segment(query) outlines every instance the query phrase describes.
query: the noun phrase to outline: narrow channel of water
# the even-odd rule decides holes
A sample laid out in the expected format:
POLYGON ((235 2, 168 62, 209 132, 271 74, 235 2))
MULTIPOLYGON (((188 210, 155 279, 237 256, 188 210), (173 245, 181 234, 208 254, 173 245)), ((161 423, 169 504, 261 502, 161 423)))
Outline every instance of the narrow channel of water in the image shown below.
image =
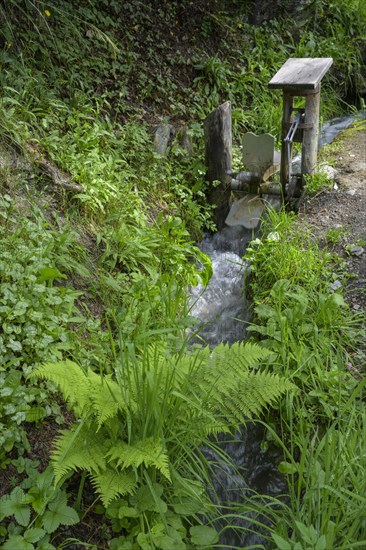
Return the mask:
MULTIPOLYGON (((231 343, 245 339, 247 323, 251 320, 250 306, 244 294, 244 279, 249 267, 242 259, 248 244, 255 236, 254 232, 241 227, 226 227, 214 235, 207 235, 201 243, 201 249, 212 258, 213 275, 206 290, 199 286, 192 289, 192 298, 193 306, 191 314, 201 321, 200 337, 211 346, 215 346, 222 342, 231 343)), ((263 446, 264 430, 262 426, 251 423, 246 426, 229 441, 221 440, 220 445, 232 460, 233 468, 223 463, 218 455, 211 450, 205 451, 211 463, 215 463, 213 480, 217 496, 223 507, 230 507, 231 504, 238 505, 256 492, 260 494, 277 496, 286 492, 286 482, 277 470, 283 455, 272 445, 263 446)), ((225 529, 220 542, 226 548, 235 547, 244 548, 267 543, 260 533, 255 534, 251 532, 251 522, 249 517, 236 518, 233 522, 228 515, 228 520, 223 519, 221 527, 232 524, 233 528, 225 529)), ((229 512, 223 508, 223 516, 229 512)))
MULTIPOLYGON (((200 321, 200 338, 212 347, 222 342, 229 343, 244 340, 246 336, 246 327, 251 318, 250 308, 245 296, 244 286, 245 274, 250 267, 242 259, 249 242, 258 235, 242 227, 231 227, 225 226, 221 231, 213 235, 206 235, 200 246, 202 250, 211 257, 213 266, 213 276, 207 288, 199 286, 192 289, 192 315, 200 321)), ((222 440, 221 446, 232 459, 233 468, 220 463, 220 458, 211 451, 207 451, 209 458, 219 465, 215 468, 214 485, 222 506, 242 502, 255 492, 264 495, 278 496, 286 493, 286 481, 278 471, 278 465, 282 458, 281 452, 272 445, 263 445, 264 431, 260 425, 251 423, 244 427, 230 442, 222 440)), ((267 548, 266 542, 259 532, 254 534, 250 530, 250 517, 244 518, 232 522, 228 519, 227 523, 235 528, 225 530, 220 542, 225 549, 235 546, 239 548, 251 548, 255 545, 261 544, 267 548)), ((319 135, 319 148, 332 142, 341 131, 346 128, 357 118, 365 118, 366 112, 332 120, 324 124, 319 135)))

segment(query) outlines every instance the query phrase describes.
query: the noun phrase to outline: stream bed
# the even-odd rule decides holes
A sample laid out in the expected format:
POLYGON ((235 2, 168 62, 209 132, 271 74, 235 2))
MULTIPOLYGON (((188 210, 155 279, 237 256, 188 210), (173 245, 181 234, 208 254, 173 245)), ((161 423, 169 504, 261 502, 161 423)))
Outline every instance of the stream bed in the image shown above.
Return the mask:
MULTIPOLYGON (((250 267, 242 259, 248 244, 255 236, 253 231, 239 226, 233 227, 225 226, 219 233, 205 237, 200 246, 203 251, 212 258, 213 275, 207 288, 199 286, 192 289, 192 315, 201 321, 200 336, 211 347, 223 342, 229 344, 246 339, 246 324, 251 320, 250 306, 244 294, 244 281, 250 267)), ((274 496, 286 493, 286 480, 278 471, 278 464, 283 458, 280 450, 272 444, 263 444, 266 435, 262 425, 249 422, 241 431, 235 434, 231 441, 221 439, 220 446, 232 460, 233 468, 221 461, 219 456, 210 449, 205 452, 211 463, 215 463, 213 479, 216 494, 223 507, 237 506, 255 493, 274 496)), ((221 512, 224 517, 221 527, 232 524, 233 528, 224 528, 220 542, 223 548, 249 548, 256 544, 266 545, 266 541, 260 533, 253 533, 249 516, 237 517, 232 521, 227 508, 221 512)))

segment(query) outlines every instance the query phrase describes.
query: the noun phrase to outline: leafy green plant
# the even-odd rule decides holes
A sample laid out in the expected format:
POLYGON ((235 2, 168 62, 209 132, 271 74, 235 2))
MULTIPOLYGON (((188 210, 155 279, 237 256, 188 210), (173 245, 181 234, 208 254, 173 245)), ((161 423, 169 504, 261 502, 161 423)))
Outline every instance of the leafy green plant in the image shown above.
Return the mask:
POLYGON ((55 549, 50 540, 50 535, 56 531, 60 525, 73 525, 79 522, 79 517, 75 510, 67 504, 67 496, 65 490, 55 489, 53 471, 49 468, 36 477, 36 481, 31 486, 27 492, 20 487, 16 487, 9 495, 2 496, 0 500, 0 521, 13 516, 18 524, 10 523, 7 528, 8 536, 2 547, 9 550, 15 548, 25 550, 31 550, 35 548, 51 550, 55 549))
POLYGON ((319 291, 327 285, 325 274, 329 272, 328 268, 334 260, 332 254, 320 249, 311 231, 307 231, 302 227, 301 231, 296 231, 295 213, 287 213, 283 210, 277 213, 271 209, 267 211, 267 215, 262 225, 263 236, 252 241, 247 249, 245 259, 251 262, 251 274, 250 285, 256 300, 261 303, 277 281, 284 278, 295 284, 299 283, 306 288, 319 291), (262 269, 264 264, 267 269, 262 269))
MULTIPOLYGON (((198 349, 191 353, 184 352, 172 353, 162 344, 147 345, 136 355, 132 343, 121 347, 114 368, 115 377, 98 375, 71 362, 48 363, 36 369, 30 376, 50 380, 58 387, 80 421, 58 436, 52 458, 56 482, 61 482, 70 471, 81 469, 90 475, 94 486, 106 508, 120 495, 134 494, 124 508, 138 503, 138 496, 142 491, 151 504, 136 511, 144 520, 139 530, 141 538, 147 527, 158 520, 166 526, 167 504, 174 507, 185 502, 201 505, 200 513, 209 514, 211 507, 201 480, 207 466, 198 448, 204 443, 212 445, 206 437, 237 428, 248 417, 256 414, 292 386, 274 375, 263 373, 250 373, 248 369, 269 353, 255 345, 218 346, 212 353, 208 348, 198 349), (164 489, 165 498, 160 498, 164 489)), ((132 512, 124 512, 131 518, 132 512)))
POLYGON ((152 279, 158 274, 174 275, 177 281, 183 284, 197 284, 198 277, 206 286, 212 274, 211 260, 189 240, 190 235, 181 219, 177 217, 168 216, 165 220, 159 213, 154 226, 140 227, 133 226, 122 223, 117 223, 115 228, 107 228, 104 235, 98 235, 98 242, 102 241, 105 248, 100 258, 102 264, 113 270, 117 267, 128 274, 133 275, 140 273, 146 274, 152 279), (202 269, 200 270, 197 265, 198 261, 202 269))
MULTIPOLYGON (((350 351, 363 345, 362 317, 353 316, 340 292, 333 291, 331 283, 336 267, 329 256, 325 259, 310 234, 300 236, 294 231, 293 218, 281 213, 271 213, 264 225, 264 235, 250 249, 249 254, 254 266, 251 283, 255 293, 255 321, 249 330, 260 339, 261 345, 273 352, 270 363, 273 370, 295 382, 300 391, 292 396, 284 397, 279 408, 279 436, 272 424, 267 426, 268 431, 284 452, 284 460, 280 465, 280 471, 288 477, 289 504, 279 500, 273 501, 269 521, 275 547, 285 550, 324 548, 343 549, 362 546, 366 538, 363 487, 364 468, 362 451, 364 432, 365 408, 363 399, 365 382, 354 377, 348 366, 351 362, 350 351), (284 258, 291 264, 292 277, 287 270, 284 258)), ((260 504, 260 513, 268 513, 260 504)))
POLYGON ((339 227, 335 227, 328 230, 325 237, 327 243, 333 244, 339 244, 344 238, 347 233, 347 229, 343 226, 339 227))
POLYGON ((1 420, 1 459, 6 464, 5 456, 15 447, 20 450, 28 445, 24 431, 20 426, 25 422, 35 422, 54 413, 61 420, 60 407, 55 403, 49 403, 49 391, 43 387, 26 387, 25 378, 36 364, 48 359, 56 360, 73 347, 74 341, 71 323, 83 323, 83 319, 75 305, 75 300, 81 294, 71 288, 54 284, 54 281, 62 281, 66 276, 59 270, 78 266, 69 250, 73 241, 67 230, 61 232, 53 231, 50 224, 37 212, 34 217, 18 219, 15 200, 5 194, 0 200, 0 232, 2 243, 0 258, 1 275, 0 280, 0 316, 2 328, 0 339, 0 351, 2 358, 2 364, 0 368, 1 420))
POLYGON ((327 174, 322 172, 318 172, 313 175, 305 177, 305 186, 304 190, 306 195, 314 195, 325 190, 333 188, 333 180, 329 178, 327 174))
POLYGON ((364 457, 361 449, 364 444, 365 432, 365 411, 361 396, 364 389, 364 380, 350 395, 349 400, 340 409, 339 418, 330 424, 325 430, 314 427, 314 423, 298 420, 294 414, 288 425, 284 424, 283 429, 289 434, 290 442, 285 449, 282 441, 280 444, 285 451, 288 463, 287 473, 289 478, 289 505, 278 504, 283 513, 279 512, 277 519, 277 528, 272 536, 278 548, 284 549, 311 548, 334 548, 338 550, 364 545, 366 539, 364 485, 364 457))

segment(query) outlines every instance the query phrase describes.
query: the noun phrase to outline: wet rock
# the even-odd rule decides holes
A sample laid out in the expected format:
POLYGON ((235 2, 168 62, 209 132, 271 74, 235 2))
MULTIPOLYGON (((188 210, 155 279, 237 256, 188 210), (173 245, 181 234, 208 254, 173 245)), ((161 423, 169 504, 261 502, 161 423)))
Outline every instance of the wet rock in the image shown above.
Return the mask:
POLYGON ((273 195, 267 194, 262 194, 262 199, 265 205, 272 207, 277 213, 281 208, 282 204, 282 200, 281 197, 273 195))

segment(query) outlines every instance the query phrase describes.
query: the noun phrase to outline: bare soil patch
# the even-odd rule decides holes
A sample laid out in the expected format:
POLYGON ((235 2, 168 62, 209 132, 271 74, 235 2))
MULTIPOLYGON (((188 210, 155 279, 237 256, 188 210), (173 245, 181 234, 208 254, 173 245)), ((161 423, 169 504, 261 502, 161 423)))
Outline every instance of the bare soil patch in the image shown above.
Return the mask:
POLYGON ((321 245, 326 246, 344 260, 346 270, 351 276, 346 289, 346 295, 349 306, 355 310, 366 311, 366 129, 364 123, 361 129, 351 129, 345 131, 337 142, 333 156, 333 161, 336 172, 333 188, 303 200, 300 209, 300 218, 310 224, 318 238, 321 245))

